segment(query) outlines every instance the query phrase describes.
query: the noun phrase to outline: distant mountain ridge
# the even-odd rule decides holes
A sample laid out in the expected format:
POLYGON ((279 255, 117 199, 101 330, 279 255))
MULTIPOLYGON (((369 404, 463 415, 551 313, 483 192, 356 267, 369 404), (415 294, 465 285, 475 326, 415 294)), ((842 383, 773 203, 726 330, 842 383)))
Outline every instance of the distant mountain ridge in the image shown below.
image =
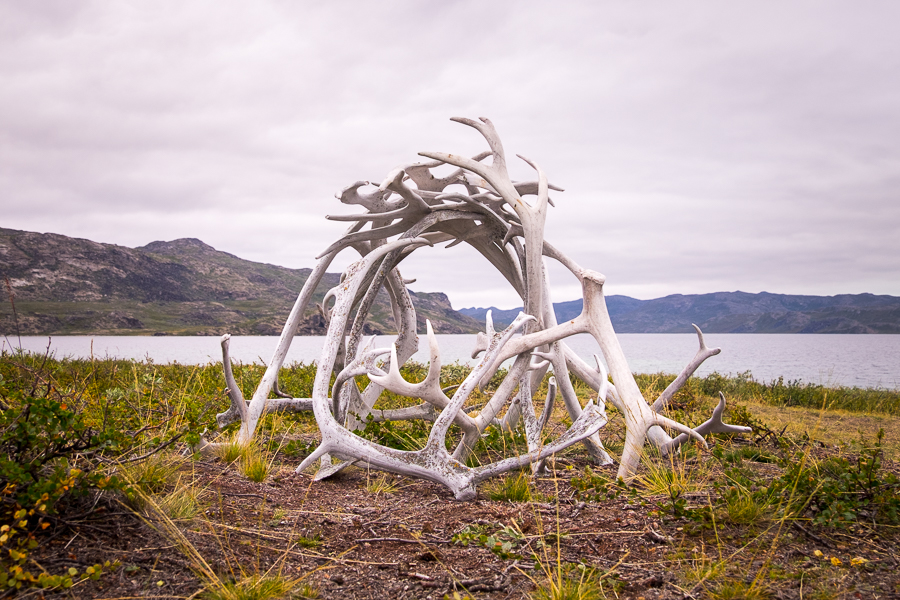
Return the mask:
MULTIPOLYGON (((311 269, 293 269, 245 260, 192 238, 153 242, 137 249, 64 236, 0 228, 0 278, 8 278, 15 295, 19 332, 24 335, 97 334, 151 334, 216 335, 226 332, 243 335, 278 335, 289 312, 311 269)), ((693 322, 709 333, 900 333, 900 297, 868 294, 813 296, 734 292, 693 295, 673 295, 647 301, 615 295, 605 298, 614 327, 620 333, 689 333, 693 322)), ((444 293, 412 292, 421 332, 428 317, 438 333, 473 333, 482 329, 487 308, 469 308, 455 311, 444 293)), ((387 294, 381 290, 365 327, 368 333, 395 331, 387 294)), ((0 300, 0 335, 16 334, 16 323, 6 293, 0 300)), ((324 321, 311 304, 299 334, 324 334, 324 321)), ((574 318, 583 310, 581 299, 553 304, 559 322, 574 318)), ((320 302, 326 291, 339 283, 338 273, 327 273, 314 294, 314 302, 320 302)), ((509 323, 522 308, 507 310, 491 308, 496 325, 509 323)))
MULTIPOLYGON (((691 324, 695 323, 708 333, 900 333, 900 297, 868 294, 825 296, 786 295, 763 292, 754 294, 739 291, 692 295, 677 294, 650 300, 613 295, 605 298, 614 329, 619 333, 688 333, 693 331, 691 324)), ((501 310, 493 308, 464 308, 458 311, 481 321, 490 309, 494 321, 501 324, 509 323, 521 309, 501 310)), ((583 300, 577 300, 553 304, 557 320, 561 322, 577 317, 582 312, 583 300)))
MULTIPOLYGON (((278 335, 311 269, 293 269, 245 260, 192 238, 153 242, 137 249, 59 235, 0 229, 0 278, 8 278, 14 292, 20 334, 149 334, 216 335, 227 332, 245 335, 278 335)), ((445 294, 413 292, 420 329, 424 331, 424 319, 429 318, 439 333, 472 333, 481 329, 480 323, 453 310, 445 294)), ((394 332, 394 323, 387 293, 380 291, 365 328, 368 333, 394 332)), ((5 289, 0 306, 0 334, 15 335, 17 326, 5 289)), ((325 333, 324 321, 311 303, 299 333, 312 335, 325 333)), ((340 274, 327 272, 314 294, 313 302, 320 302, 326 291, 339 283, 340 274)))

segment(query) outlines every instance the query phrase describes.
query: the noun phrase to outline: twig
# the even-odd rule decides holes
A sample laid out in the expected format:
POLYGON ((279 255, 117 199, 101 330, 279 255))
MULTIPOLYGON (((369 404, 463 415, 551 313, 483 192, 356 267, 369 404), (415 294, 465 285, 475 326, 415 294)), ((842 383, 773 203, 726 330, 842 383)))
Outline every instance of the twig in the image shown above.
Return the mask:
POLYGON ((816 541, 825 546, 830 548, 834 548, 834 545, 830 542, 816 535, 809 531, 805 528, 797 521, 793 521, 792 524, 795 528, 799 529, 804 535, 816 541))
POLYGON ((259 494, 251 493, 235 493, 225 492, 219 491, 219 494, 226 496, 239 497, 254 497, 265 500, 267 498, 259 494))
POLYGON ((159 446, 153 450, 143 455, 119 461, 117 462, 124 463, 128 463, 137 461, 145 459, 162 450, 173 444, 187 432, 182 432, 172 437, 170 440, 159 446))
MULTIPOLYGON (((360 543, 367 542, 371 543, 376 542, 393 542, 415 544, 425 544, 421 540, 390 537, 374 537, 372 538, 365 538, 357 539, 355 543, 360 543)), ((429 539, 427 543, 444 544, 448 544, 452 541, 446 540, 435 540, 429 539)))

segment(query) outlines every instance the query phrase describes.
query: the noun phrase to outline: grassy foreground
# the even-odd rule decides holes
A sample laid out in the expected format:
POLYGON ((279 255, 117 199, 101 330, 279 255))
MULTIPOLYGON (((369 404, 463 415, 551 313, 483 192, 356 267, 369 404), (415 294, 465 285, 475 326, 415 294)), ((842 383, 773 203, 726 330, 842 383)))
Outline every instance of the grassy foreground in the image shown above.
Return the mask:
MULTIPOLYGON (((836 598, 900 593, 897 562, 900 501, 896 461, 900 449, 900 392, 755 381, 750 376, 694 378, 672 401, 672 416, 693 426, 705 420, 719 390, 730 400, 728 421, 755 427, 752 436, 712 439, 710 452, 691 446, 672 458, 648 453, 638 477, 627 485, 614 481, 615 468, 593 466, 579 445, 557 456, 550 479, 532 480, 524 472, 484 484, 472 506, 454 502, 446 492, 424 482, 353 469, 333 482, 314 483, 291 470, 318 442, 312 415, 277 415, 264 420, 258 445, 227 447, 215 461, 189 452, 202 433, 214 431, 214 416, 228 405, 221 365, 192 366, 116 360, 59 360, 31 354, 0 356, 0 501, 0 584, 11 594, 107 598, 132 596, 230 598, 332 597, 489 598, 836 598), (118 538, 138 540, 134 548, 118 538)), ((382 443, 406 449, 422 447, 428 424, 369 424, 363 434, 382 443)), ((490 430, 473 460, 485 461, 525 449, 523 435, 490 430)), ((298 398, 310 395, 315 366, 296 363, 282 370, 281 389, 298 398)), ((263 365, 235 365, 235 379, 249 398, 264 369, 263 365)), ((613 456, 621 450, 622 420, 610 409, 611 424, 600 433, 613 456)), ((652 400, 674 377, 660 374, 637 376, 646 397, 652 400)), ((469 369, 451 364, 442 370, 442 386, 461 382, 469 369)), ((424 366, 410 365, 403 374, 412 381, 424 378, 424 366)), ((550 427, 565 428, 567 417, 557 410, 550 427)), ((410 401, 388 396, 385 407, 410 401)), ((591 391, 580 385, 578 395, 586 401, 591 391)))

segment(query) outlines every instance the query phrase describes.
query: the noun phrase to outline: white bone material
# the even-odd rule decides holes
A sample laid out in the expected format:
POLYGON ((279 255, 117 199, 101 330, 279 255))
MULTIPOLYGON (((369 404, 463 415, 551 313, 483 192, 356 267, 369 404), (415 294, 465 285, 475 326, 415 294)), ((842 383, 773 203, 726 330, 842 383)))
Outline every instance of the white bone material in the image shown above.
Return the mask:
POLYGON ((581 440, 598 463, 612 463, 597 433, 608 422, 604 408, 607 397, 623 415, 627 433, 617 475, 626 479, 635 474, 646 439, 668 454, 692 437, 705 446, 703 435, 713 432, 745 433, 748 428, 723 424, 724 394, 709 421, 693 430, 662 415, 668 401, 702 363, 721 350, 708 348, 697 326, 700 348, 693 360, 651 406, 641 394, 617 338, 606 307, 603 274, 581 267, 543 239, 551 189, 559 191, 535 162, 520 156, 536 173, 537 181, 515 182, 509 178, 504 148, 490 120, 452 119, 480 132, 490 149, 472 158, 450 153, 422 152, 431 161, 395 167, 374 190, 367 181, 357 181, 336 196, 343 204, 360 206, 367 212, 326 218, 353 223, 346 233, 324 251, 295 303, 273 356, 248 405, 232 377, 227 334, 222 340, 223 360, 231 407, 217 417, 220 428, 240 420, 239 441, 251 441, 260 418, 269 411, 313 409, 323 440, 298 468, 299 472, 320 461, 316 480, 323 479, 352 463, 438 482, 448 487, 458 499, 474 498, 476 484, 486 478, 529 465, 538 473, 549 456, 581 440), (483 333, 478 334, 473 355, 482 358, 450 398, 440 384, 440 351, 430 322, 425 322, 430 351, 428 375, 421 383, 409 383, 399 369, 418 350, 417 320, 413 303, 397 266, 415 250, 444 242, 469 244, 503 275, 522 299, 525 310, 503 331, 495 332, 489 312, 483 333), (315 289, 335 256, 350 247, 362 256, 342 273, 340 284, 327 292, 320 309, 329 327, 318 363, 312 398, 291 398, 280 391, 277 379, 291 341, 315 289), (370 420, 422 419, 433 423, 427 442, 419 450, 403 451, 380 445, 352 433, 370 420), (489 426, 516 427, 521 419, 525 429, 528 452, 475 468, 464 465, 466 458, 489 426), (582 314, 566 323, 556 323, 543 257, 561 263, 581 284, 584 303, 582 314), (392 348, 371 348, 371 340, 360 348, 363 326, 380 288, 388 291, 399 336, 392 348), (590 334, 599 346, 603 361, 597 356, 597 368, 590 367, 567 347, 565 339, 580 332, 590 334), (514 358, 505 377, 481 409, 464 408, 472 392, 491 381, 503 361, 514 358), (573 424, 555 439, 547 438, 548 423, 558 391, 573 424), (417 400, 413 406, 385 411, 373 408, 384 390, 417 400), (570 373, 596 390, 597 399, 582 407, 570 380, 570 373), (553 372, 542 411, 535 411, 534 399, 548 370, 553 372), (461 432, 452 453, 446 449, 451 424, 456 424, 461 432), (448 175, 436 176, 430 170, 447 164, 458 167, 448 175), (360 392, 356 377, 368 375, 369 385, 360 392), (674 440, 662 427, 680 432, 674 440))

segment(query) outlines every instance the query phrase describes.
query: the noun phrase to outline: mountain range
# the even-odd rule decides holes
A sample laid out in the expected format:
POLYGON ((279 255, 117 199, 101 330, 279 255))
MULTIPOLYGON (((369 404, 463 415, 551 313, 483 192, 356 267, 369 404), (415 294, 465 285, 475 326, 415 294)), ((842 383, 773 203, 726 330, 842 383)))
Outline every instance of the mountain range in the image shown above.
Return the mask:
MULTIPOLYGON (((789 295, 766 293, 749 293, 737 291, 692 295, 677 294, 650 300, 613 295, 606 298, 607 306, 615 330, 619 333, 688 333, 693 331, 691 324, 695 323, 707 333, 900 333, 900 297, 868 294, 824 296, 789 295)), ((480 321, 489 309, 496 325, 511 322, 521 309, 501 310, 492 308, 464 308, 459 311, 480 321)), ((582 312, 583 300, 578 300, 553 304, 558 322, 573 319, 582 312)))
MULTIPOLYGON (((0 307, 0 334, 13 335, 18 331, 23 335, 140 334, 215 335, 227 332, 240 335, 278 335, 311 269, 293 269, 241 259, 190 237, 167 242, 157 241, 135 249, 54 234, 0 229, 0 278, 7 280, 14 295, 15 314, 5 292, 0 307)), ((425 318, 431 319, 437 333, 471 333, 479 330, 482 324, 453 310, 445 293, 411 292, 422 331, 425 318)), ((395 331, 387 292, 380 291, 365 327, 367 333, 390 333, 395 331)), ((311 303, 299 333, 307 335, 324 335, 326 323, 311 303)), ((320 302, 327 290, 339 284, 339 273, 327 273, 314 293, 314 302, 320 302)))
MULTIPOLYGON (((8 293, 0 305, 0 335, 140 334, 216 335, 227 332, 242 335, 278 335, 311 269, 293 269, 245 260, 192 238, 154 242, 135 249, 48 233, 37 233, 0 228, 0 278, 8 293)), ((900 297, 868 295, 805 296, 764 293, 719 292, 699 295, 673 295, 646 301, 616 294, 605 299, 614 327, 620 333, 689 333, 693 322, 706 332, 755 333, 900 333, 900 297)), ((492 307, 454 310, 445 293, 410 292, 417 310, 420 331, 424 331, 424 319, 430 319, 438 333, 473 333, 483 329, 484 315, 490 309, 496 325, 508 324, 522 308, 503 310, 492 307)), ((387 294, 381 290, 366 325, 367 333, 391 333, 395 331, 387 294)), ((319 336, 325 332, 324 320, 311 305, 298 334, 319 336)), ((581 299, 553 304, 559 322, 576 317, 582 310, 581 299)), ((320 302, 326 291, 339 283, 340 274, 328 272, 314 294, 314 302, 320 302)))

